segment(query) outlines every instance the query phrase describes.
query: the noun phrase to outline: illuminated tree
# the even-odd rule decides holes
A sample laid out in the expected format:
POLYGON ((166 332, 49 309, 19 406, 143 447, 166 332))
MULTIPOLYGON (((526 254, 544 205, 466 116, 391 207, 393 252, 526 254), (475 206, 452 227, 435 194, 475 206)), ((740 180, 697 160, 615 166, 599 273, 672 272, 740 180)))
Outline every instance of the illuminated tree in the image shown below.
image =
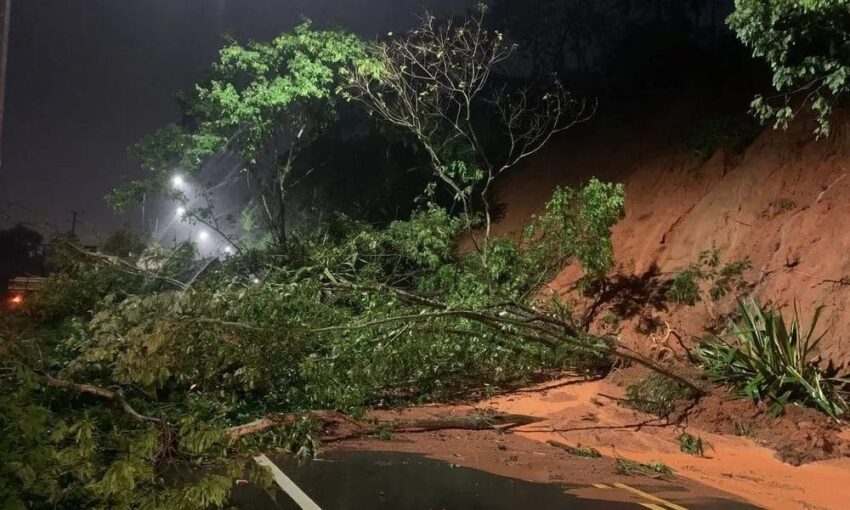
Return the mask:
POLYGON ((279 243, 287 242, 287 199, 292 183, 296 158, 322 131, 335 115, 335 91, 340 82, 340 70, 365 57, 364 46, 353 34, 334 30, 316 31, 306 22, 290 32, 284 33, 269 42, 254 42, 244 46, 232 41, 221 50, 219 60, 213 64, 208 78, 189 93, 180 95, 180 104, 187 121, 184 126, 170 125, 150 135, 135 147, 135 152, 142 164, 153 175, 151 180, 131 183, 113 196, 113 202, 120 206, 131 200, 138 200, 151 189, 173 195, 175 191, 169 190, 171 176, 176 171, 196 174, 213 155, 224 153, 236 154, 240 157, 253 186, 259 191, 258 200, 264 221, 279 243))

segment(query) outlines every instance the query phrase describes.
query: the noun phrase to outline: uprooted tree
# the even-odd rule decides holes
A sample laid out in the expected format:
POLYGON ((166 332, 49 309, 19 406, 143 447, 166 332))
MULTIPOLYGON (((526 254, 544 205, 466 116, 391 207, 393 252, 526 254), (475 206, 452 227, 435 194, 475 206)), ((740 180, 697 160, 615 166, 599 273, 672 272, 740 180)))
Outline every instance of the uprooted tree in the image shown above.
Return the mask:
POLYGON ((385 69, 396 69, 400 96, 385 95, 384 105, 406 118, 431 156, 435 172, 467 210, 462 216, 430 202, 407 219, 379 227, 335 214, 303 233, 296 247, 284 245, 286 233, 280 209, 266 212, 282 243, 249 249, 218 264, 200 264, 191 244, 169 249, 153 247, 134 255, 91 254, 69 244, 60 269, 46 283, 51 292, 34 295, 19 312, 0 321, 0 422, 7 433, 0 438, 0 454, 4 459, 0 503, 14 507, 206 508, 221 506, 239 476, 263 482, 265 474, 244 460, 251 451, 279 447, 307 455, 322 441, 385 431, 507 427, 531 420, 520 416, 471 416, 460 419, 375 424, 361 418, 371 407, 399 405, 472 394, 531 379, 545 370, 599 371, 620 356, 673 376, 611 339, 589 334, 562 301, 540 291, 563 265, 576 260, 590 276, 602 276, 612 265, 610 230, 623 214, 623 186, 593 180, 581 189, 558 189, 545 210, 518 239, 491 238, 488 190, 497 176, 540 148, 553 134, 582 118, 562 88, 540 95, 528 88, 490 87, 490 72, 511 51, 482 29, 480 15, 446 30, 429 17, 421 31, 375 46, 373 57, 353 66, 356 41, 336 32, 314 33, 304 26, 269 43, 244 48, 230 44, 222 53, 223 66, 247 80, 215 81, 199 90, 191 108, 200 120, 191 129, 173 127, 151 149, 163 165, 150 166, 155 179, 167 180, 174 162, 194 168, 213 152, 238 147, 252 172, 268 172, 276 187, 262 189, 286 203, 280 188, 294 147, 279 150, 276 142, 291 143, 322 124, 302 124, 290 109, 303 103, 324 105, 343 65, 357 69, 349 78, 366 86, 389 87, 385 69), (485 51, 490 67, 465 66, 466 80, 427 84, 407 75, 434 72, 439 63, 464 66, 465 56, 443 61, 433 46, 408 46, 423 37, 437 37, 445 51, 461 51, 464 44, 477 45, 468 58, 485 51), (473 193, 479 197, 487 220, 481 253, 456 251, 456 237, 473 229, 473 193), (393 59, 420 50, 431 53, 418 72, 393 59), (482 128, 494 119, 502 119, 493 137, 482 128), (416 101, 416 108, 406 111, 397 101, 416 101), (322 85, 301 90, 302 78, 322 85))

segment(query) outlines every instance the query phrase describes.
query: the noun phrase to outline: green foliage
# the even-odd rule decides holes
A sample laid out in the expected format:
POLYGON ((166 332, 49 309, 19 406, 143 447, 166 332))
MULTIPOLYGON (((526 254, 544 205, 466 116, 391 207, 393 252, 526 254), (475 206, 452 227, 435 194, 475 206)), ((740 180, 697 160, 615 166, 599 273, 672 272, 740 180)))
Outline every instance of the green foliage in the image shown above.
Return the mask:
MULTIPOLYGON (((136 239, 122 232, 107 243, 108 253, 85 254, 70 243, 56 254, 47 292, 38 293, 17 315, 0 318, 0 394, 2 429, 27 432, 0 438, 0 457, 13 459, 16 479, 0 484, 1 499, 30 507, 180 509, 214 508, 225 504, 235 477, 268 481, 268 472, 247 469, 241 459, 259 450, 279 448, 305 458, 315 454, 323 428, 306 411, 333 409, 357 415, 369 407, 426 402, 529 380, 542 371, 568 368, 589 371, 611 365, 612 339, 596 337, 576 326, 569 309, 555 298, 548 305, 535 299, 541 286, 568 260, 576 260, 594 279, 613 267, 610 230, 624 212, 623 186, 592 181, 582 189, 559 189, 543 214, 521 239, 488 239, 483 248, 469 253, 456 249, 457 237, 479 221, 471 209, 458 216, 431 203, 405 220, 378 227, 337 214, 295 226, 296 239, 287 239, 284 213, 294 158, 334 119, 342 69, 373 65, 358 38, 340 31, 314 31, 308 23, 267 43, 227 44, 204 82, 180 99, 189 123, 164 128, 140 142, 135 151, 150 177, 113 196, 119 206, 155 190, 175 200, 187 199, 167 182, 175 170, 191 176, 214 155, 236 152, 260 189, 262 207, 248 207, 241 218, 247 236, 241 252, 223 261, 201 261, 191 243, 168 249, 156 245, 140 250, 136 239), (291 418, 245 437, 231 429, 281 413, 291 418), (277 242, 267 242, 270 228, 277 242)), ((504 170, 543 145, 573 104, 558 94, 544 97, 536 109, 511 110, 524 102, 502 102, 502 113, 523 121, 509 126, 518 153, 506 156, 504 170)), ((435 166, 468 199, 474 187, 482 193, 499 169, 484 167, 480 144, 472 148, 465 143, 441 145, 435 166)), ((216 221, 210 207, 186 212, 196 220, 216 221)), ((497 34, 483 42, 500 53, 491 57, 495 65, 504 49, 497 34)), ((462 43, 470 34, 452 33, 462 43)), ((479 67, 465 65, 481 79, 479 67)))
POLYGON ((445 210, 430 203, 425 210, 414 212, 410 221, 402 222, 397 221, 390 224, 382 236, 385 243, 389 244, 395 251, 415 265, 425 268, 434 269, 444 264, 451 259, 454 251, 456 237, 462 231, 463 223, 459 218, 450 216, 445 210))
POLYGON ((666 295, 671 302, 693 306, 700 300, 698 279, 702 277, 702 271, 697 267, 690 267, 678 273, 672 280, 666 295))
POLYGON ((696 353, 709 378, 734 385, 743 395, 757 401, 768 400, 774 412, 779 413, 786 404, 793 403, 815 407, 833 417, 838 417, 848 410, 848 405, 839 388, 845 381, 828 377, 816 365, 814 359, 819 338, 813 337, 822 308, 816 310, 807 329, 802 326, 796 309, 791 325, 786 324, 780 313, 760 306, 753 300, 740 303, 742 321, 730 324, 733 339, 728 342, 714 336, 702 342, 696 353))
MULTIPOLYGON (((570 258, 589 263, 574 237, 605 247, 614 221, 622 214, 622 187, 594 182, 580 190, 561 190, 532 230, 534 238, 493 240, 486 263, 477 253, 456 251, 454 243, 466 222, 431 203, 404 221, 396 221, 381 229, 336 214, 298 231, 299 243, 283 253, 272 247, 249 249, 199 273, 196 250, 188 244, 169 250, 154 245, 131 257, 84 254, 70 244, 46 292, 35 295, 14 326, 21 341, 3 341, 4 373, 13 368, 21 392, 4 393, 15 428, 31 420, 32 439, 7 439, 8 457, 19 458, 42 443, 47 453, 27 463, 34 473, 52 481, 64 505, 157 508, 205 508, 218 506, 226 497, 233 478, 248 476, 231 458, 262 449, 279 448, 302 457, 316 454, 322 425, 305 417, 237 440, 230 439, 225 429, 277 413, 300 413, 313 409, 335 409, 357 414, 369 407, 426 402, 532 379, 540 370, 565 369, 593 371, 610 365, 611 342, 574 328, 570 310, 553 299, 550 319, 561 325, 550 342, 519 322, 497 321, 499 308, 530 309, 538 289, 570 258), (106 399, 43 384, 41 372, 119 392, 128 406, 149 419, 134 419, 106 399), (74 476, 56 476, 55 467, 74 476)), ((10 497, 25 498, 38 479, 30 478, 9 489, 10 497)), ((123 234, 114 252, 129 255, 123 234)))
POLYGON ((685 143, 687 149, 694 153, 700 162, 704 162, 710 159, 720 148, 733 152, 739 152, 746 148, 758 135, 761 131, 762 127, 749 116, 743 115, 731 115, 729 116, 707 118, 696 123, 688 134, 685 143))
POLYGON ((249 164, 258 157, 274 137, 278 135, 288 122, 296 123, 296 131, 304 128, 297 116, 318 111, 320 123, 333 113, 333 98, 340 70, 365 57, 364 46, 353 34, 333 30, 315 31, 308 21, 268 42, 254 42, 246 46, 232 42, 221 50, 219 61, 213 65, 209 82, 198 86, 193 95, 186 99, 189 106, 188 111, 200 121, 200 127, 190 135, 194 151, 182 152, 183 157, 195 157, 190 163, 199 164, 204 157, 227 146, 239 152, 249 164))
POLYGON ((743 278, 743 273, 752 267, 751 260, 747 259, 732 262, 722 265, 718 249, 702 251, 699 255, 698 260, 676 275, 671 281, 666 296, 671 302, 693 306, 698 302, 702 301, 704 295, 713 301, 721 299, 730 293, 744 292, 748 287, 743 278))
POLYGON ((850 38, 846 37, 850 29, 850 11, 845 0, 735 0, 736 9, 728 21, 740 40, 753 51, 753 55, 763 59, 769 64, 773 77, 773 85, 780 95, 776 98, 756 97, 752 105, 757 116, 765 121, 772 121, 775 127, 785 128, 801 108, 792 102, 797 98, 802 103, 811 107, 818 120, 817 135, 829 134, 829 117, 834 107, 846 98, 850 89, 850 38))
POLYGON ((618 458, 615 463, 615 472, 620 475, 629 476, 639 475, 655 477, 669 476, 674 474, 674 471, 668 466, 660 461, 653 461, 647 464, 640 463, 626 459, 618 458))
POLYGON ((660 416, 668 416, 675 408, 679 402, 694 399, 695 395, 692 389, 679 382, 657 373, 653 373, 638 382, 627 387, 625 405, 629 407, 643 412, 660 416))
MULTIPOLYGON (((221 50, 206 79, 191 91, 180 96, 180 105, 184 115, 193 120, 186 126, 168 125, 147 136, 132 148, 132 152, 149 175, 147 179, 133 181, 113 192, 107 199, 119 210, 139 201, 151 191, 176 200, 186 200, 182 192, 171 185, 172 174, 196 175, 211 157, 224 153, 240 155, 245 171, 250 174, 261 197, 263 226, 281 243, 286 241, 286 207, 296 158, 336 117, 336 90, 341 81, 341 71, 366 57, 365 45, 353 34, 337 30, 314 30, 308 21, 268 42, 253 42, 244 46, 232 41, 221 50)), ((186 217, 211 220, 214 212, 205 207, 186 211, 186 217)))
POLYGON ((551 201, 547 203, 544 215, 539 218, 527 229, 526 238, 537 247, 531 251, 545 264, 545 259, 562 260, 564 256, 573 257, 577 260, 590 278, 600 278, 613 267, 613 249, 610 238, 612 227, 623 217, 625 210, 624 186, 622 184, 604 183, 594 178, 585 187, 577 189, 569 188, 557 188, 551 201), (547 233, 537 238, 541 232, 547 233))
POLYGON ((704 455, 704 451, 703 442, 701 437, 692 435, 688 433, 684 432, 678 437, 679 446, 681 451, 688 454, 700 456, 704 455))

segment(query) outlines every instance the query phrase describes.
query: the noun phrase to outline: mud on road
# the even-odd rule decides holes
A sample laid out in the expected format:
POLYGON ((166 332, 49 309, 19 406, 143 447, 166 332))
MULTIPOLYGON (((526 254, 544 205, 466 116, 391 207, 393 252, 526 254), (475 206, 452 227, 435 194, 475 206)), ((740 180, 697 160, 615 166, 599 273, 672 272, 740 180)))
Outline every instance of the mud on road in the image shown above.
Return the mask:
MULTIPOLYGON (((850 459, 838 452, 831 458, 797 466, 783 461, 776 451, 750 437, 723 434, 723 428, 709 420, 690 425, 675 424, 625 408, 609 397, 623 396, 623 389, 609 380, 586 381, 574 378, 567 378, 469 405, 447 406, 437 405, 380 413, 382 419, 440 416, 490 410, 543 417, 544 421, 505 432, 491 431, 448 431, 396 434, 389 440, 368 439, 346 442, 333 447, 418 453, 456 464, 528 481, 566 483, 574 487, 570 493, 595 498, 620 498, 619 492, 596 488, 594 484, 635 484, 657 496, 675 498, 682 506, 695 508, 714 498, 731 499, 770 509, 843 510, 850 499, 850 459), (617 473, 617 458, 645 463, 660 461, 675 470, 675 475, 662 477, 626 476, 617 473), (680 452, 678 437, 684 431, 702 438, 706 447, 703 457, 680 452), (601 459, 577 457, 546 443, 551 440, 574 446, 579 445, 596 448, 605 456, 601 459)), ((795 428, 784 421, 773 423, 775 435, 786 429, 792 442, 795 428)), ((850 439, 847 429, 836 429, 836 436, 842 444, 850 439)), ((741 401, 729 401, 730 412, 740 413, 741 401)), ((783 420, 800 420, 793 412, 783 420)))

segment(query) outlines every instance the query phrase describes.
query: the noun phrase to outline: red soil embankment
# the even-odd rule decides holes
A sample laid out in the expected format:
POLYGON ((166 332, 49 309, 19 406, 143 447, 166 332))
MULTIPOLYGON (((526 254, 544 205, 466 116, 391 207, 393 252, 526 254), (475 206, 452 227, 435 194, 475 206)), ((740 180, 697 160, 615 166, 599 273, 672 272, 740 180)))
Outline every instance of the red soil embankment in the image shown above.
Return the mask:
MULTIPOLYGON (((671 329, 684 340, 703 335, 712 318, 732 310, 735 300, 693 307, 671 305, 657 295, 659 285, 696 260, 702 250, 718 249, 723 263, 750 258, 753 268, 744 275, 761 302, 771 301, 789 313, 796 301, 806 323, 816 306, 825 305, 821 329, 829 328, 820 346, 824 358, 846 373, 850 371, 850 340, 847 336, 850 310, 850 121, 835 121, 830 140, 813 141, 810 127, 800 123, 787 132, 767 130, 740 154, 734 155, 721 150, 705 163, 700 163, 683 145, 687 133, 698 122, 704 105, 693 107, 692 101, 645 115, 599 117, 587 125, 568 132, 547 149, 498 182, 497 197, 505 206, 503 219, 494 227, 497 236, 516 232, 541 209, 556 185, 580 185, 592 176, 626 184, 626 216, 612 231, 618 275, 624 282, 625 297, 618 308, 622 339, 648 352, 671 329)), ((580 301, 572 290, 581 273, 579 268, 570 265, 550 283, 550 290, 580 301)))

